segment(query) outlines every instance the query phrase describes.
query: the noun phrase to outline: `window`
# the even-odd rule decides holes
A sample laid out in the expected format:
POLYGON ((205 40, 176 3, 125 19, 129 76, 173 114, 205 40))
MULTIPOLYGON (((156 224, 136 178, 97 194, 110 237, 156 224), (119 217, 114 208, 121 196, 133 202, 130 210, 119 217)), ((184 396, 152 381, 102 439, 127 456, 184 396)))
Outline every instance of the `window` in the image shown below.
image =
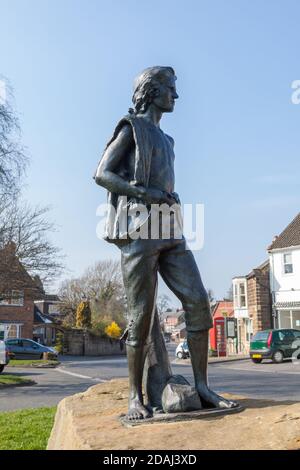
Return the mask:
POLYGON ((293 272, 292 255, 291 253, 285 253, 287 254, 283 254, 283 258, 284 272, 286 274, 292 274, 293 272))
POLYGON ((269 336, 269 331, 261 331, 263 332, 259 332, 253 337, 253 341, 267 341, 267 340, 269 336))
POLYGON ((250 342, 251 338, 252 326, 251 322, 253 321, 249 319, 245 319, 245 323, 246 337, 246 342, 250 342))
POLYGON ((0 297, 0 304, 6 305, 19 306, 23 306, 24 304, 24 291, 14 290, 10 291, 12 292, 7 292, 2 294, 2 297, 0 297))
POLYGON ((283 341, 287 343, 290 342, 292 342, 294 339, 295 338, 293 333, 294 332, 285 330, 284 332, 283 330, 283 341))
POLYGON ((24 304, 24 291, 22 291, 12 290, 11 301, 11 305, 19 306, 23 306, 24 304))
POLYGON ((288 328, 292 328, 291 318, 291 314, 289 310, 281 310, 278 312, 279 322, 279 328, 282 329, 288 328))
POLYGON ((18 332, 17 325, 11 324, 8 329, 7 338, 17 338, 18 336, 18 332))
POLYGON ((0 305, 9 305, 10 303, 10 295, 9 295, 6 293, 1 293, 0 296, 0 305))
POLYGON ((8 346, 20 346, 20 341, 16 339, 14 340, 8 340, 7 343, 8 346))
POLYGON ((238 306, 238 301, 237 288, 237 284, 234 284, 233 287, 233 302, 234 306, 238 306))
POLYGON ((279 341, 283 341, 284 339, 284 333, 281 331, 278 332, 278 337, 279 341))
POLYGON ((23 343, 23 347, 31 349, 35 349, 35 350, 40 348, 39 344, 34 341, 28 340, 23 340, 22 343, 23 343))
POLYGON ((246 308, 247 306, 246 286, 246 281, 240 281, 234 283, 234 291, 233 289, 234 295, 234 307, 237 308, 246 308))
POLYGON ((246 307, 246 299, 245 284, 240 284, 240 307, 242 308, 246 307))
POLYGON ((298 310, 294 310, 292 316, 292 328, 300 330, 300 311, 298 310))

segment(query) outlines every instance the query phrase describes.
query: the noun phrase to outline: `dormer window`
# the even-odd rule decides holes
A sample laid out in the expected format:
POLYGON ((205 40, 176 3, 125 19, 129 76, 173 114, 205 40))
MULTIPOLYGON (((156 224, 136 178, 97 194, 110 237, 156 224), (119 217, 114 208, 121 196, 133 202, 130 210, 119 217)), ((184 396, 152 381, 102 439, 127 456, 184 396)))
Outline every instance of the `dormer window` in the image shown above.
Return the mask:
POLYGON ((292 274, 293 272, 292 254, 290 253, 287 253, 283 254, 283 262, 284 274, 292 274))

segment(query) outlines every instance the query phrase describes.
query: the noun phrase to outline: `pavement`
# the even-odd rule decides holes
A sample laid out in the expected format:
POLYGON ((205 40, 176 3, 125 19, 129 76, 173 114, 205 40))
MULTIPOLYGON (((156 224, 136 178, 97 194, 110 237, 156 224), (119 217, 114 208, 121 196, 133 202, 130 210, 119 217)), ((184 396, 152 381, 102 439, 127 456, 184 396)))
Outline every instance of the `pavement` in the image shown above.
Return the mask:
MULTIPOLYGON (((218 363, 228 362, 237 361, 248 359, 249 359, 249 355, 233 355, 235 356, 217 357, 209 357, 208 362, 209 364, 218 363)), ((179 359, 177 358, 172 361, 172 364, 191 364, 190 358, 184 359, 179 359)))

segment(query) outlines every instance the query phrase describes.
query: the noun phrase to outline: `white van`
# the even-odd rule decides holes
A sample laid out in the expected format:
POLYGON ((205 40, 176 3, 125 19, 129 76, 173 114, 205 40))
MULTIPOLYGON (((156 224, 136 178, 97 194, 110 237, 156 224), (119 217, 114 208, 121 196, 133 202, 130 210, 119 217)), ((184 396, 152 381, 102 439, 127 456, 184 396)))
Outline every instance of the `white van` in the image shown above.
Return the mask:
POLYGON ((8 364, 9 360, 8 351, 7 349, 4 341, 0 340, 0 372, 1 374, 4 369, 4 367, 8 364))
POLYGON ((186 339, 178 345, 175 352, 176 357, 180 359, 185 359, 190 357, 189 352, 187 341, 186 339))

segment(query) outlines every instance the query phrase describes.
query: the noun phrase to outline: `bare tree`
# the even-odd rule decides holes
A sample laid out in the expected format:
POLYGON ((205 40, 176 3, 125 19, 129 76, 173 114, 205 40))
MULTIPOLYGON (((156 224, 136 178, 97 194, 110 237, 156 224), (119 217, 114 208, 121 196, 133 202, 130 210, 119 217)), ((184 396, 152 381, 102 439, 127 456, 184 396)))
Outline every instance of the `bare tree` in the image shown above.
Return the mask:
MULTIPOLYGON (((51 243, 48 237, 49 233, 54 231, 55 227, 48 219, 49 207, 31 207, 25 203, 21 203, 19 198, 21 178, 26 168, 27 161, 20 139, 20 130, 19 121, 14 108, 14 102, 12 90, 7 81, 0 77, 0 133, 0 250, 9 244, 13 244, 17 256, 26 270, 33 276, 38 275, 46 283, 62 272, 63 265, 59 249, 51 243)), ((7 272, 7 277, 11 278, 9 266, 4 267, 2 258, 2 273, 7 272)))
POLYGON ((162 315, 170 306, 170 299, 166 294, 162 294, 158 296, 157 303, 157 309, 159 317, 160 321, 162 316, 162 315))
POLYGON ((46 283, 61 273, 63 268, 62 257, 59 250, 49 239, 49 233, 55 231, 55 227, 53 223, 48 221, 49 207, 37 207, 33 208, 25 203, 19 203, 18 198, 13 197, 8 201, 0 201, 0 249, 4 248, 8 243, 13 242, 16 247, 16 254, 24 267, 31 275, 39 275, 42 281, 46 283))
POLYGON ((207 291, 208 296, 210 304, 214 303, 215 299, 214 297, 214 293, 212 289, 210 287, 207 291))
POLYGON ((87 269, 82 277, 83 284, 85 287, 86 297, 97 301, 101 300, 105 301, 116 295, 124 295, 123 290, 123 286, 120 267, 120 263, 118 261, 106 260, 96 262, 93 266, 87 268, 87 269))
POLYGON ((60 307, 60 311, 64 316, 67 323, 75 325, 75 317, 77 308, 81 301, 86 298, 84 290, 81 283, 81 278, 77 279, 72 279, 64 280, 61 284, 59 290, 59 296, 62 302, 60 307))
POLYGON ((24 172, 27 163, 27 159, 20 141, 20 130, 19 121, 13 105, 13 96, 11 88, 6 80, 5 80, 0 76, 1 84, 5 83, 5 96, 0 96, 0 199, 14 194, 18 189, 21 177, 24 172))
POLYGON ((233 301, 233 287, 232 284, 229 288, 225 297, 224 300, 231 301, 233 301))
POLYGON ((124 313, 125 309, 125 301, 124 292, 119 262, 110 260, 106 261, 98 261, 92 266, 88 268, 80 278, 72 279, 63 281, 59 291, 59 295, 63 303, 61 311, 66 315, 66 322, 71 325, 75 323, 75 315, 78 304, 84 299, 90 302, 92 314, 92 322, 96 324, 104 319, 111 319, 117 321, 120 326, 125 325, 124 313))

